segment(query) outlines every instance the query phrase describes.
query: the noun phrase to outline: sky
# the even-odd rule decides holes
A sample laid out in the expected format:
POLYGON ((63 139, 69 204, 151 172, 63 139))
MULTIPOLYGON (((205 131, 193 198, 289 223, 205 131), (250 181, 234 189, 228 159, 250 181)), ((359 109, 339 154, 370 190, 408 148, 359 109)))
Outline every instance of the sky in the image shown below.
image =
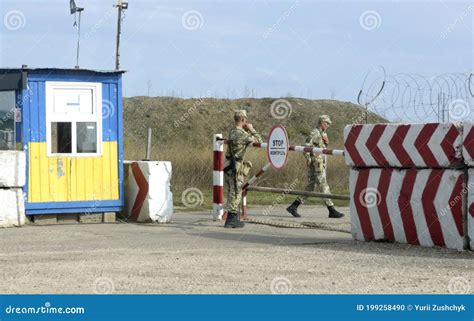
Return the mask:
MULTIPOLYGON (((364 80, 380 73, 382 65, 387 74, 419 74, 427 77, 456 72, 470 73, 473 69, 473 21, 474 3, 457 1, 277 1, 170 1, 130 0, 122 22, 121 67, 128 72, 124 76, 124 96, 137 95, 195 97, 209 96, 225 98, 247 97, 280 97, 289 96, 320 99, 329 98, 355 102, 364 80)), ((74 16, 69 14, 69 0, 0 0, 0 16, 4 22, 0 26, 0 67, 18 67, 24 64, 34 67, 74 67, 76 60, 77 29, 73 26, 74 16)), ((114 0, 87 1, 76 0, 77 5, 85 8, 82 18, 80 57, 79 66, 90 69, 113 69, 115 65, 115 36, 117 20, 117 9, 113 8, 114 0)))

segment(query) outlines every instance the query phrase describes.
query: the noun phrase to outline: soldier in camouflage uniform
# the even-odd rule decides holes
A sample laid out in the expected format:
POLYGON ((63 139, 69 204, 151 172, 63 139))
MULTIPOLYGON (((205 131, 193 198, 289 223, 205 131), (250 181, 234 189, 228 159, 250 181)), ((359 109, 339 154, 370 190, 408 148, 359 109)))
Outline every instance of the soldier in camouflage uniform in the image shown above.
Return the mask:
POLYGON ((227 218, 224 227, 229 228, 239 228, 244 226, 244 223, 240 221, 238 211, 242 196, 242 187, 249 175, 252 166, 251 162, 244 160, 244 156, 249 145, 256 142, 262 143, 262 137, 253 127, 248 121, 247 115, 245 110, 239 110, 234 113, 235 127, 230 131, 229 138, 230 141, 227 147, 226 158, 224 166, 224 171, 227 194, 227 200, 225 208, 227 212, 227 218))
MULTIPOLYGON (((321 192, 327 194, 331 194, 326 178, 326 161, 327 163, 326 155, 315 155, 312 153, 304 153, 304 154, 308 168, 308 183, 306 187, 306 191, 314 191, 316 186, 318 186, 321 192)), ((328 137, 326 131, 331 123, 332 123, 328 115, 321 115, 318 120, 318 127, 312 131, 310 135, 307 139, 305 145, 311 147, 326 148, 328 144, 328 137)), ((298 206, 303 203, 306 197, 298 196, 296 200, 287 208, 287 211, 295 217, 302 217, 297 211, 298 206)), ((336 210, 331 199, 324 199, 324 202, 328 209, 330 218, 340 218, 345 215, 336 210)))

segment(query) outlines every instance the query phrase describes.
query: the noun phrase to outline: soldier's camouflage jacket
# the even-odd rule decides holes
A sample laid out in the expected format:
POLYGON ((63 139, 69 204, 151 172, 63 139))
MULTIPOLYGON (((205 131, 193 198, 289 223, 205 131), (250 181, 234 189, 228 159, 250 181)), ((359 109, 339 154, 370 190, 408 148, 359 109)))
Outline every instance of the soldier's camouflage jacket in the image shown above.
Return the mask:
MULTIPOLYGON (((236 168, 239 173, 240 168, 244 160, 244 157, 247 149, 250 144, 258 142, 258 143, 262 143, 263 140, 261 135, 256 131, 248 132, 242 128, 234 127, 230 132, 228 139, 232 141, 232 143, 229 143, 226 153, 226 158, 224 166, 226 169, 230 163, 231 155, 231 149, 232 147, 236 160, 236 168), (232 144, 232 146, 229 145, 232 144)), ((248 167, 252 167, 250 163, 248 167)))
MULTIPOLYGON (((305 146, 311 147, 326 148, 327 146, 324 141, 322 137, 327 137, 327 133, 320 128, 316 128, 311 132, 306 141, 305 146)), ((305 158, 312 161, 312 164, 314 164, 316 169, 321 170, 325 169, 326 163, 326 159, 325 155, 319 154, 321 155, 315 155, 312 153, 304 153, 305 158)))

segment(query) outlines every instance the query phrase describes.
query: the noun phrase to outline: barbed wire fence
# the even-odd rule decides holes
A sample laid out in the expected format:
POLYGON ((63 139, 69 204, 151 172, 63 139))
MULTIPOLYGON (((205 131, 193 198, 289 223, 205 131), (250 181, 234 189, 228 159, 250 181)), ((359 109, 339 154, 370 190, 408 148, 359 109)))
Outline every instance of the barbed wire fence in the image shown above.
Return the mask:
POLYGON ((378 114, 388 120, 396 122, 425 122, 429 121, 446 122, 458 122, 474 119, 474 75, 470 73, 447 73, 429 77, 417 74, 400 73, 393 75, 387 75, 383 67, 379 67, 367 73, 357 98, 357 102, 365 108, 365 122, 367 122, 367 115, 371 112, 378 114))

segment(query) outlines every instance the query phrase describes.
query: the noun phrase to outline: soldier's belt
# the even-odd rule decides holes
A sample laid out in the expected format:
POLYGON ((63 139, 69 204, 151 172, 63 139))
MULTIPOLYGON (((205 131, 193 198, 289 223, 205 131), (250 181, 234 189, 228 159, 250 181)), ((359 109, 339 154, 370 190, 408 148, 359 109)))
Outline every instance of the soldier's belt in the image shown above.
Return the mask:
MULTIPOLYGON (((238 162, 242 161, 244 159, 236 157, 235 156, 235 161, 238 162)), ((229 160, 233 159, 232 158, 231 156, 226 155, 225 158, 229 160)))

